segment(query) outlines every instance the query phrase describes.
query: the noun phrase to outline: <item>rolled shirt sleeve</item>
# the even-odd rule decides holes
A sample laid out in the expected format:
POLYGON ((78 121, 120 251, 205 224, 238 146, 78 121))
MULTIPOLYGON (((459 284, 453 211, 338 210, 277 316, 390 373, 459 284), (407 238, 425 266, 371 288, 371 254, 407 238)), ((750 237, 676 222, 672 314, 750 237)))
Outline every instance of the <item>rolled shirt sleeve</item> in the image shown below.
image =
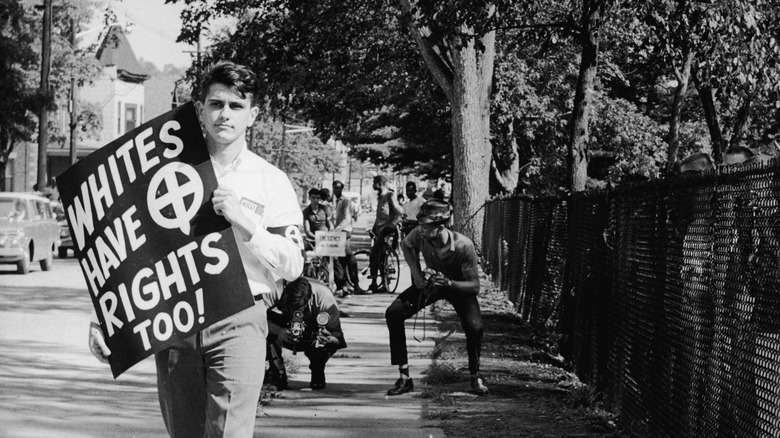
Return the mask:
POLYGON ((265 226, 258 226, 250 240, 246 244, 251 253, 275 276, 291 281, 299 277, 303 269, 303 242, 298 224, 303 222, 302 214, 297 202, 297 197, 289 181, 285 179, 284 184, 280 184, 275 193, 274 204, 277 208, 269 209, 269 216, 265 218, 265 226))

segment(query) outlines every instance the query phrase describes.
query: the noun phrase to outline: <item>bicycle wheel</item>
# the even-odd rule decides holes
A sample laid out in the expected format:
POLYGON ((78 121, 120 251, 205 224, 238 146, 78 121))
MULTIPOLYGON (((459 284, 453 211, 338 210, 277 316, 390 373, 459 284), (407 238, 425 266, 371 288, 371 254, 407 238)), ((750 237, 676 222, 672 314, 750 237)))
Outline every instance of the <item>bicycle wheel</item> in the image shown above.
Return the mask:
POLYGON ((398 254, 394 249, 385 253, 385 257, 382 274, 383 283, 389 294, 390 293, 395 293, 398 286, 400 275, 400 261, 398 254))
POLYGON ((330 283, 329 282, 329 270, 327 265, 323 265, 321 260, 318 259, 307 262, 304 267, 303 276, 314 279, 318 280, 326 284, 330 283))
POLYGON ((305 277, 310 278, 316 278, 318 267, 309 262, 308 262, 304 264, 304 267, 302 275, 305 277))
POLYGON ((362 290, 367 290, 371 284, 370 269, 370 251, 364 249, 353 252, 357 263, 358 285, 362 290))

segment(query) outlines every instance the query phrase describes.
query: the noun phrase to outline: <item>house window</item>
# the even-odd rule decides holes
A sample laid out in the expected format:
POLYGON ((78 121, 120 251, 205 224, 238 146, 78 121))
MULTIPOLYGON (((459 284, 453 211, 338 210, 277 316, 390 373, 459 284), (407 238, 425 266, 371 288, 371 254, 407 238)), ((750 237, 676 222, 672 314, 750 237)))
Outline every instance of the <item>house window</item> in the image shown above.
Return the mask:
POLYGON ((138 110, 138 105, 134 104, 125 104, 125 132, 128 132, 134 129, 138 126, 139 117, 138 110))

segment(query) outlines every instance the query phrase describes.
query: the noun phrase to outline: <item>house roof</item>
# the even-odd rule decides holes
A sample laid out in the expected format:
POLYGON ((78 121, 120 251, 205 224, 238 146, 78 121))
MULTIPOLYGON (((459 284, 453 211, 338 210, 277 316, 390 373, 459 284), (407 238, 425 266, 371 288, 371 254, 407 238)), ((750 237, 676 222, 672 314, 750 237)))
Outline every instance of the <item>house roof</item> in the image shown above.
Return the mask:
POLYGON ((117 70, 118 78, 126 82, 141 83, 148 79, 150 76, 144 73, 131 47, 129 42, 120 26, 111 26, 101 44, 97 52, 96 57, 102 66, 116 66, 117 70))

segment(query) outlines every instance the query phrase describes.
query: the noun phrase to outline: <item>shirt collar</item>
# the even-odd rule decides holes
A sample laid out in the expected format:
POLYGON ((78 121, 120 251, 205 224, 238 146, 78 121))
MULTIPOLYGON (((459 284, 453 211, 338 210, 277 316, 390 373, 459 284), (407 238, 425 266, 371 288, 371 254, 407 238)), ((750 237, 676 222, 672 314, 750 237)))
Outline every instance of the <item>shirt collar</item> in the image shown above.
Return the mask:
POLYGON ((211 159, 214 168, 217 173, 222 174, 229 171, 235 171, 243 162, 245 158, 245 154, 249 152, 245 145, 239 152, 232 162, 225 166, 222 166, 219 162, 212 158, 211 159))

